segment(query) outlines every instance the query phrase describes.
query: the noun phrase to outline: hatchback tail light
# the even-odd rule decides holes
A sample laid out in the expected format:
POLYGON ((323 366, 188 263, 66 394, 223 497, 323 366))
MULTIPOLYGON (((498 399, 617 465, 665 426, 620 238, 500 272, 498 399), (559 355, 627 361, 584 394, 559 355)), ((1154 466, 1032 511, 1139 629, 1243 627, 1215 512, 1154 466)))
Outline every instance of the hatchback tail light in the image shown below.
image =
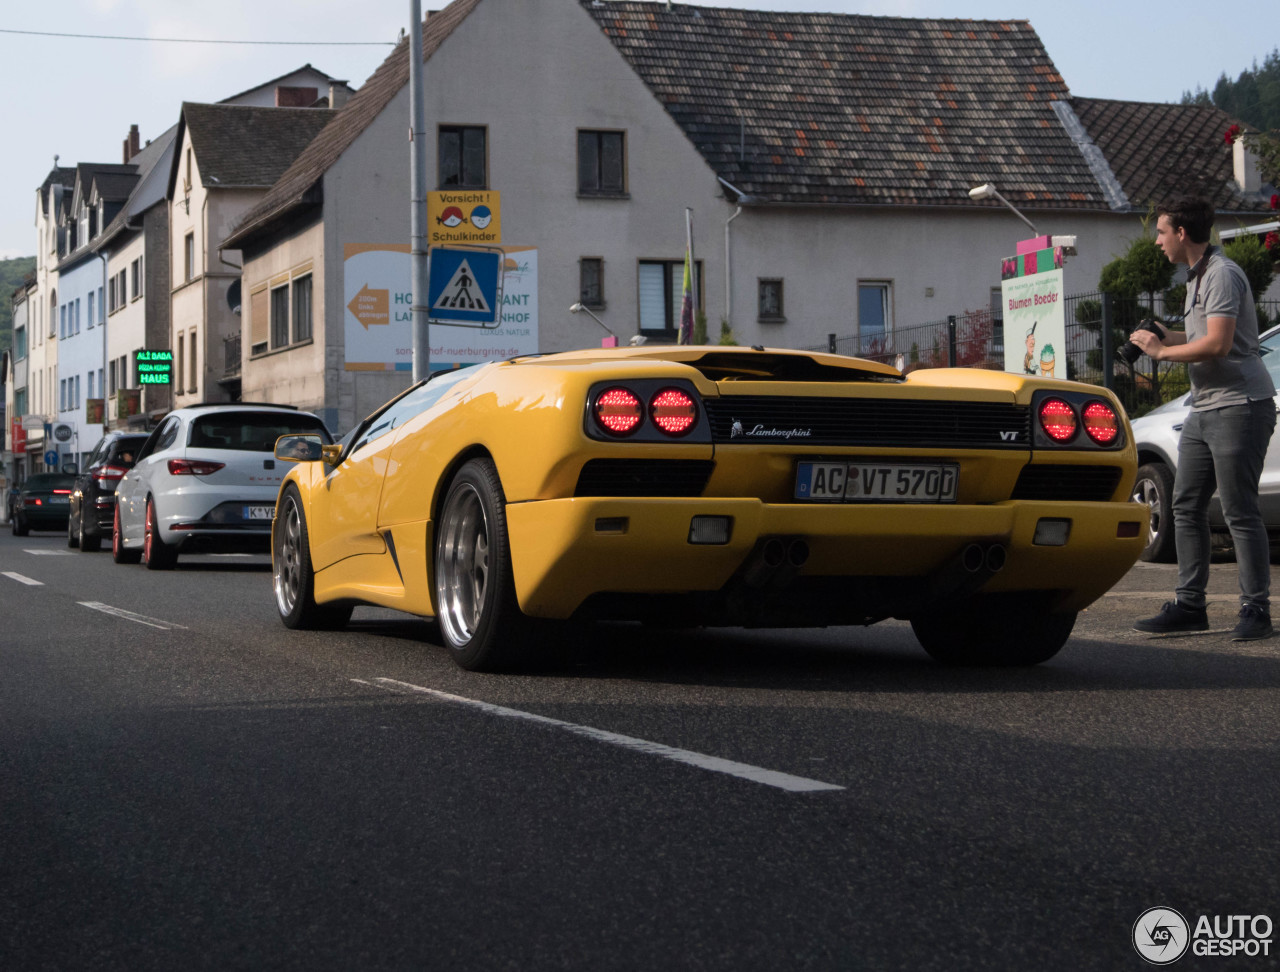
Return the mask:
POLYGON ((1077 429, 1077 418, 1074 409, 1064 400, 1057 398, 1048 398, 1039 407, 1039 421, 1045 433, 1056 442, 1066 442, 1075 436, 1077 429))
POLYGON ((611 387, 600 393, 596 398, 593 411, 597 422, 605 431, 616 436, 629 435, 639 427, 643 417, 643 410, 639 398, 625 387, 611 387))
POLYGON ((670 436, 681 436, 688 432, 694 425, 697 419, 696 405, 692 397, 681 389, 669 388, 661 391, 651 400, 650 411, 653 422, 661 431, 670 436))
POLYGON ((167 464, 168 471, 172 475, 209 475, 224 467, 225 463, 183 459, 170 459, 167 464))
POLYGON ((1108 445, 1115 441, 1119 433, 1119 420, 1114 410, 1108 405, 1099 401, 1088 403, 1083 410, 1083 423, 1085 431, 1091 439, 1100 445, 1108 445))
POLYGON ((55 495, 70 495, 72 491, 69 489, 55 489, 51 491, 55 495))
POLYGON ((90 470, 90 474, 96 479, 99 486, 104 488, 114 482, 118 482, 125 474, 128 470, 123 467, 111 465, 104 465, 90 470))

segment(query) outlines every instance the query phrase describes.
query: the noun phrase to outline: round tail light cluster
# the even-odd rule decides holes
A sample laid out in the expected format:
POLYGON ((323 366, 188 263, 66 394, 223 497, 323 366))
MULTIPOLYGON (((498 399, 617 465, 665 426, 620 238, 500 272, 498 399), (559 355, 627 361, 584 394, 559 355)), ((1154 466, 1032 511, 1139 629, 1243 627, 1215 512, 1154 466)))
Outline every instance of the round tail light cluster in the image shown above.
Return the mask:
POLYGON ((1073 439, 1082 425, 1091 441, 1103 446, 1111 445, 1119 436, 1120 424, 1118 415, 1110 405, 1098 400, 1091 401, 1085 404, 1080 414, 1065 400, 1058 398, 1048 398, 1041 403, 1038 414, 1039 421, 1044 433, 1056 442, 1065 443, 1073 439))
MULTIPOLYGON (((598 425, 612 436, 623 437, 631 434, 642 426, 646 413, 646 408, 638 396, 627 388, 616 386, 605 389, 596 396, 593 406, 593 414, 598 425)), ((668 437, 679 437, 688 433, 697 422, 697 406, 692 396, 679 388, 665 388, 655 393, 648 403, 647 413, 654 426, 668 437)))

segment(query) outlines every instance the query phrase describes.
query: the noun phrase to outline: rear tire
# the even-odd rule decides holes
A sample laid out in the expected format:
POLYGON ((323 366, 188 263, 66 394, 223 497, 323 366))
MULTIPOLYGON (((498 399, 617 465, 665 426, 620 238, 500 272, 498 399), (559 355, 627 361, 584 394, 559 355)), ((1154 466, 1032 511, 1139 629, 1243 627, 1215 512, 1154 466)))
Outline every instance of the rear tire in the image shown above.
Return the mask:
POLYGON ((1148 505, 1150 533, 1148 543, 1140 555, 1140 559, 1147 562, 1171 563, 1176 561, 1176 553, 1171 504, 1173 477, 1172 471, 1162 461, 1142 465, 1138 470, 1132 495, 1132 500, 1148 505))
POLYGON ((141 558, 141 551, 134 549, 125 549, 121 525, 119 506, 117 505, 114 511, 112 541, 112 554, 114 562, 118 564, 137 564, 141 558))
POLYGON ((29 535, 29 527, 20 514, 15 514, 12 520, 12 532, 14 536, 23 537, 29 535))
POLYGON ((283 623, 290 629, 336 629, 345 626, 353 612, 350 605, 320 605, 314 601, 314 571, 310 557, 308 530, 300 496, 295 486, 289 485, 281 498, 279 514, 272 525, 272 544, 273 587, 277 608, 283 623))
POLYGON ((86 531, 84 518, 82 510, 79 522, 78 535, 78 541, 79 547, 82 552, 98 552, 101 548, 101 537, 97 535, 91 535, 86 531))
POLYGON ((911 619, 912 628, 924 650, 939 663, 956 666, 1029 666, 1039 664, 1053 657, 1068 640, 1077 617, 1077 612, 1048 612, 1046 596, 1031 594, 1002 594, 976 597, 962 606, 911 619))
POLYGON ((144 542, 141 559, 143 564, 150 570, 168 570, 173 568, 177 561, 178 556, 176 548, 165 543, 161 537, 153 499, 148 497, 146 507, 144 530, 144 542))
POLYGON ((442 640, 459 667, 474 671, 497 671, 509 669, 528 658, 533 622, 520 612, 516 596, 505 516, 505 498, 495 466, 487 459, 474 459, 464 464, 451 482, 440 510, 434 555, 433 587, 442 640))

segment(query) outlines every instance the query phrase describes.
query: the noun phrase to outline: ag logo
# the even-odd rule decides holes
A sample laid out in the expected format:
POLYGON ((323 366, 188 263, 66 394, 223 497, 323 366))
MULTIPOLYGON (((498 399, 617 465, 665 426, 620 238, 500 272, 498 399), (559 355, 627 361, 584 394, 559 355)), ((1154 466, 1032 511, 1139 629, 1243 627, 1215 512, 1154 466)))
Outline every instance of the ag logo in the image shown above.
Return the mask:
POLYGON ((1153 965, 1169 965, 1180 959, 1186 953, 1189 943, 1189 926, 1181 914, 1172 908, 1156 907, 1147 910, 1138 918, 1133 927, 1132 938, 1135 949, 1142 958, 1153 965))

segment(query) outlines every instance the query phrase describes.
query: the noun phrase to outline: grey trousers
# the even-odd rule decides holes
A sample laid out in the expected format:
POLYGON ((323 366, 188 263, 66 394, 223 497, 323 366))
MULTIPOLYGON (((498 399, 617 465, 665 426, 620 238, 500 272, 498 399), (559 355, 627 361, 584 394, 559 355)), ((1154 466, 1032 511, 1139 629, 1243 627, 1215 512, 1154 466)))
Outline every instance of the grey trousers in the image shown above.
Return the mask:
POLYGON ((1172 501, 1178 566, 1177 600, 1191 608, 1204 608, 1210 563, 1211 543, 1207 507, 1216 487, 1225 520, 1232 537, 1238 566, 1241 604, 1252 604, 1269 612, 1270 557, 1268 537, 1259 511, 1258 488, 1265 455, 1276 423, 1275 403, 1270 399, 1189 414, 1181 434, 1172 501))

